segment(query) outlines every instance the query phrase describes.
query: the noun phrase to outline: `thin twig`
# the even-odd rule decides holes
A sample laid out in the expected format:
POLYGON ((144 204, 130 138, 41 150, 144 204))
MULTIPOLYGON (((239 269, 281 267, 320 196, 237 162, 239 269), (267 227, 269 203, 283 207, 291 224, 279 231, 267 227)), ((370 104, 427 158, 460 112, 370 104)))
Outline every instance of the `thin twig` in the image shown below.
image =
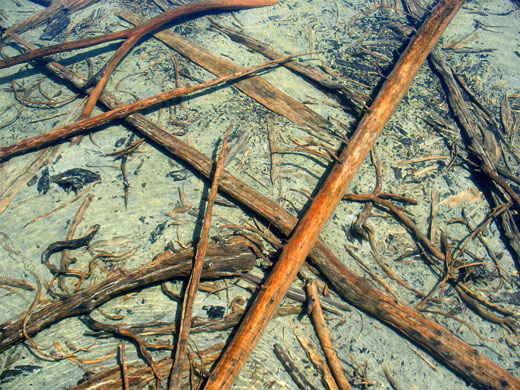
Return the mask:
POLYGON ((350 390, 351 387, 343 372, 343 369, 334 350, 323 314, 319 300, 316 282, 312 281, 306 285, 307 298, 310 305, 309 309, 311 317, 329 367, 340 390, 350 390))
POLYGON ((317 390, 306 378, 295 363, 280 344, 276 343, 274 345, 274 352, 277 357, 300 390, 317 390))
POLYGON ((128 369, 126 361, 125 346, 124 342, 123 342, 119 344, 120 351, 121 369, 121 374, 123 385, 123 390, 128 390, 130 389, 129 385, 128 376, 128 369))
POLYGON ((154 360, 152 356, 148 351, 145 345, 144 341, 140 335, 136 334, 132 331, 121 326, 115 325, 104 324, 94 320, 89 316, 87 315, 82 317, 81 318, 82 322, 90 328, 96 331, 104 331, 109 332, 122 337, 132 340, 136 344, 141 355, 145 360, 152 370, 156 379, 158 384, 162 383, 163 379, 161 375, 158 370, 154 360))
POLYGON ((463 3, 463 0, 441 0, 437 5, 407 47, 367 112, 361 120, 347 147, 341 153, 339 163, 335 164, 304 216, 300 220, 266 281, 264 290, 260 291, 225 352, 217 364, 205 387, 206 390, 222 390, 229 389, 255 346, 273 314, 281 302, 304 261, 314 245, 319 235, 369 151, 376 141, 393 112, 405 94, 415 75, 446 27, 463 3))
POLYGON ((173 367, 170 374, 169 390, 181 389, 182 370, 187 349, 189 335, 192 319, 193 306, 197 292, 207 250, 212 211, 217 193, 218 186, 226 155, 228 151, 228 138, 233 125, 230 125, 225 135, 221 151, 218 157, 214 176, 208 201, 201 234, 200 240, 197 246, 196 254, 191 274, 183 301, 182 310, 181 323, 173 367))

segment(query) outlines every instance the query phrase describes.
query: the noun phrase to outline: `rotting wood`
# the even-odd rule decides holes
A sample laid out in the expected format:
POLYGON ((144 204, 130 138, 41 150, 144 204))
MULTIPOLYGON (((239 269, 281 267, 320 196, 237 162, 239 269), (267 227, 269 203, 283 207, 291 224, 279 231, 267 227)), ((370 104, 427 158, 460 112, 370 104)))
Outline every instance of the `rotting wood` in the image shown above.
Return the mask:
MULTIPOLYGON (((372 316, 378 319, 421 347, 445 365, 478 387, 491 387, 504 377, 504 388, 519 384, 517 379, 512 377, 508 372, 491 361, 442 326, 426 317, 411 307, 382 293, 364 278, 354 273, 335 256, 322 240, 318 240, 309 257, 313 263, 323 274, 342 298, 372 316)), ((248 208, 267 220, 288 237, 298 220, 271 200, 254 190, 224 170, 220 183, 220 189, 248 208)), ((210 177, 214 161, 139 114, 131 114, 123 120, 131 125, 143 135, 162 147, 171 155, 179 158, 206 178, 210 177)), ((84 83, 85 79, 53 61, 45 66, 57 76, 69 81, 79 89, 84 83)), ((122 103, 106 91, 101 97, 101 101, 110 108, 118 107, 122 103)))
POLYGON ((280 361, 287 372, 289 374, 300 390, 316 390, 316 388, 307 380, 305 376, 300 370, 296 364, 286 352, 280 344, 276 343, 273 348, 275 354, 280 361))
MULTIPOLYGON (((193 254, 193 249, 189 248, 176 253, 164 252, 157 258, 144 266, 132 271, 124 270, 118 270, 111 273, 101 282, 74 294, 65 296, 34 310, 31 314, 26 327, 27 334, 32 335, 58 321, 72 316, 88 313, 113 297, 140 287, 167 280, 176 277, 186 277, 191 270, 193 254)), ((243 238, 237 237, 227 242, 223 248, 221 244, 211 245, 208 251, 202 277, 209 278, 232 276, 248 271, 255 265, 256 257, 249 248, 249 242, 243 238)), ((23 340, 22 328, 25 312, 9 321, 0 325, 0 352, 23 340)))
MULTIPOLYGON (((446 63, 445 59, 439 51, 435 50, 431 54, 433 66, 438 72, 448 91, 448 99, 461 128, 471 156, 475 159, 474 169, 483 173, 489 181, 485 188, 492 193, 494 207, 500 207, 503 202, 504 198, 509 198, 514 204, 516 209, 520 209, 520 196, 496 172, 500 172, 498 162, 501 152, 494 133, 486 127, 482 132, 476 122, 480 121, 485 123, 465 102, 463 95, 463 90, 459 85, 452 70, 446 63)), ((520 234, 517 219, 513 217, 510 210, 501 215, 501 222, 510 245, 517 257, 520 258, 520 234)))
POLYGON ((121 367, 121 374, 122 386, 123 390, 129 390, 130 387, 128 379, 128 367, 126 361, 126 355, 125 346, 124 342, 119 344, 120 357, 121 367))
MULTIPOLYGON (((211 374, 205 386, 206 390, 224 390, 230 388, 259 339, 271 317, 283 298, 318 237, 320 232, 337 205, 341 200, 348 185, 386 123, 406 92, 413 78, 425 60, 444 30, 464 1, 441 0, 420 28, 403 53, 373 102, 368 112, 364 115, 348 145, 340 155, 340 162, 334 166, 309 208, 292 233, 290 238, 268 277, 263 289, 256 297, 252 305, 230 343, 211 374)), ((495 378, 494 386, 505 389, 507 384, 503 377, 495 378)), ((519 387, 520 381, 508 374, 508 379, 519 387)), ((473 361, 478 366, 482 365, 478 358, 473 361)), ((465 366, 463 372, 474 371, 465 366)))
POLYGON ((26 282, 25 280, 21 279, 14 278, 2 276, 0 276, 0 286, 6 286, 23 289, 29 291, 33 291, 35 290, 34 286, 26 282))
MULTIPOLYGON (((491 190, 491 195, 495 208, 503 207, 502 197, 509 198, 515 203, 517 210, 520 206, 520 196, 500 177, 499 173, 512 180, 516 177, 508 170, 498 164, 502 153, 496 138, 498 127, 491 114, 476 98, 470 90, 447 63, 440 50, 434 49, 430 55, 433 68, 437 71, 447 90, 448 101, 457 120, 470 154, 476 161, 474 168, 477 172, 481 171, 490 181, 492 186, 485 185, 487 190, 491 187, 496 187, 491 190), (479 110, 475 110, 468 106, 463 98, 464 92, 470 97, 473 104, 477 106, 479 110), (477 121, 484 125, 480 127, 477 121), (480 110, 486 115, 481 115, 480 110), (501 193, 505 192, 506 196, 501 193)), ((517 258, 520 258, 520 230, 518 219, 514 217, 511 210, 501 214, 501 223, 509 243, 517 258)), ((413 15, 420 18, 424 13, 424 9, 418 0, 405 0, 406 5, 413 15)), ((502 138, 502 145, 508 149, 512 146, 502 138)), ((506 134, 509 126, 502 120, 506 134)), ((512 155, 518 163, 517 155, 513 151, 512 155)))
POLYGON ((301 334, 296 333, 293 328, 293 331, 300 344, 304 350, 307 356, 321 376, 321 381, 327 390, 339 390, 338 386, 337 386, 333 376, 326 362, 318 352, 314 346, 314 345, 308 338, 301 334))
MULTIPOLYGON (((91 82, 95 86, 89 95, 88 100, 79 119, 87 119, 91 114, 112 73, 120 62, 126 55, 142 38, 172 21, 181 17, 210 11, 243 9, 267 6, 277 4, 277 0, 227 0, 223 1, 213 0, 207 0, 194 3, 186 4, 165 12, 149 20, 136 28, 109 35, 111 39, 126 39, 108 61, 98 74, 88 81, 86 87, 89 87, 91 82)), ((43 49, 43 55, 51 55, 51 51, 43 49)), ((79 47, 87 47, 84 40, 79 47)), ((12 58, 10 64, 17 63, 12 58)), ((100 42, 107 38, 100 37, 100 42)), ((10 59, 0 62, 4 64, 10 59)), ((26 61, 29 57, 23 59, 26 61)))
POLYGON ((132 340, 138 347, 139 352, 152 370, 156 380, 156 387, 159 388, 161 384, 164 384, 163 376, 159 372, 152 356, 145 346, 145 343, 140 335, 136 334, 124 327, 115 325, 106 325, 94 320, 88 315, 81 316, 81 321, 92 330, 97 331, 105 331, 113 333, 121 337, 132 340))
MULTIPOLYGON (((366 279, 352 272, 332 253, 322 240, 318 240, 309 258, 323 274, 342 298, 372 316, 378 319, 421 347, 448 367, 468 380, 480 387, 488 387, 502 377, 513 383, 516 383, 507 372, 437 323, 429 319, 411 307, 382 293, 371 284, 367 283, 366 279)), ((220 189, 242 204, 265 218, 275 227, 288 237, 298 220, 268 198, 260 194, 224 170, 220 183, 220 189)), ((161 146, 170 154, 183 160, 198 172, 208 178, 213 168, 213 160, 162 129, 139 114, 133 114, 123 119, 142 134, 161 146)), ((49 63, 46 67, 58 76, 68 80, 79 88, 83 84, 85 79, 56 63, 49 63)), ((109 107, 114 108, 121 104, 116 98, 105 92, 101 97, 101 101, 109 107)))
POLYGON ((351 388, 350 384, 344 374, 343 369, 332 344, 327 326, 322 311, 316 283, 314 280, 306 285, 306 290, 308 301, 308 314, 311 318, 323 351, 332 374, 335 380, 337 385, 340 390, 350 390, 351 388))
MULTIPOLYGON (((83 381, 70 389, 74 390, 118 390, 122 389, 121 367, 116 367, 97 373, 90 375, 83 381)), ((128 382, 131 388, 137 389, 146 387, 149 382, 153 381, 154 377, 152 369, 145 364, 135 364, 127 366, 127 372, 128 382)), ((219 343, 199 352, 203 359, 202 366, 196 368, 205 370, 207 366, 211 365, 219 356, 224 345, 223 343, 219 343)), ((167 376, 172 364, 172 359, 167 358, 159 361, 156 364, 158 372, 163 376, 167 376)), ((190 362, 185 362, 184 370, 188 371, 190 362)))
POLYGON ((207 0, 194 3, 186 4, 165 12, 151 19, 145 23, 139 26, 133 31, 128 36, 124 42, 116 51, 102 69, 101 72, 92 79, 95 83, 94 89, 90 92, 89 97, 82 114, 81 119, 89 117, 93 110, 112 73, 116 68, 119 63, 126 55, 142 38, 172 21, 181 17, 216 10, 232 10, 259 7, 276 4, 278 0, 207 0))
MULTIPOLYGON (((30 51, 11 57, 0 59, 0 69, 9 67, 32 60, 63 52, 94 46, 99 44, 127 38, 133 34, 139 27, 135 27, 120 31, 80 40, 72 42, 67 42, 59 44, 47 46, 39 48, 33 47, 30 51)), ((7 30, 4 34, 5 39, 8 35, 11 39, 16 34, 16 31, 7 30)), ((194 11, 195 12, 202 12, 202 10, 194 11)))
POLYGON ((417 239, 420 244, 424 247, 439 260, 444 261, 444 255, 428 238, 425 234, 420 231, 420 230, 410 217, 396 206, 381 197, 381 194, 345 194, 342 198, 355 201, 369 201, 383 206, 392 212, 417 239))
MULTIPOLYGON (((120 382, 122 374, 119 367, 114 367, 89 375, 86 381, 80 380, 74 389, 101 389, 105 390, 112 389, 121 390, 120 382)), ((236 327, 245 311, 236 309, 221 319, 194 318, 192 325, 192 332, 202 333, 217 332, 236 327)), ((129 383, 132 383, 133 388, 141 388, 144 383, 152 381, 154 377, 153 371, 148 365, 139 364, 127 367, 127 375, 129 383), (137 371, 137 367, 143 368, 137 371), (136 383, 138 380, 141 386, 136 383)), ((175 332, 175 327, 168 324, 163 326, 150 324, 128 326, 127 331, 138 334, 142 337, 153 335, 170 335, 175 332)), ((219 354, 224 346, 224 343, 213 346, 206 350, 197 351, 196 370, 201 372, 201 376, 208 371, 199 365, 200 359, 204 362, 203 366, 208 366, 215 361, 218 355, 212 355, 215 356, 208 361, 206 357, 209 351, 214 351, 219 354)), ((161 376, 167 376, 173 362, 171 358, 156 362, 157 370, 161 376)), ((280 307, 280 310, 275 314, 279 316, 295 315, 303 313, 299 307, 290 305, 280 307)), ((144 342, 145 347, 152 350, 172 350, 174 346, 167 344, 152 344, 144 342)), ((115 333, 117 326, 98 323, 102 328, 105 327, 108 332, 115 333)), ((186 360, 183 365, 183 371, 187 371, 189 368, 186 360)))

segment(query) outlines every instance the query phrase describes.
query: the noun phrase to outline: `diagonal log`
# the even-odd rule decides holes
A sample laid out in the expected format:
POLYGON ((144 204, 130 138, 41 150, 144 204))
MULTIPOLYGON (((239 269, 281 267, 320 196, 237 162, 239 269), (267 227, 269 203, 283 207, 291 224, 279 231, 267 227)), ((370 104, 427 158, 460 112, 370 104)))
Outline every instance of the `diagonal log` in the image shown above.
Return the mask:
MULTIPOLYGON (((344 83, 336 81, 324 72, 307 65, 297 62, 292 61, 284 64, 286 68, 303 76, 314 84, 327 91, 333 93, 340 103, 348 102, 353 105, 358 113, 367 107, 367 103, 371 98, 353 88, 343 85, 344 83)), ((242 32, 223 25, 210 18, 213 28, 227 35, 231 40, 244 45, 270 59, 275 59, 285 56, 267 43, 257 40, 249 36, 242 32)))
MULTIPOLYGON (((387 121, 405 94, 415 75, 450 21, 464 2, 463 0, 440 0, 429 17, 423 24, 409 44, 381 89, 369 110, 363 117, 348 145, 344 150, 307 211, 294 230, 278 260, 227 348, 208 379, 204 390, 222 390, 229 389, 242 368, 272 316, 280 304, 288 289, 317 239, 320 232, 342 197, 360 165, 382 131, 387 121)), ((468 353, 465 367, 458 367, 467 375, 478 375, 484 359, 479 355, 470 356, 474 349, 467 344, 464 352, 468 353)), ((520 381, 505 372, 506 377, 494 376, 492 386, 497 389, 520 388, 520 381)), ((454 350, 453 355, 461 355, 460 351, 454 350)), ((490 381, 484 375, 482 381, 490 381)))
MULTIPOLYGON (((318 240, 310 255, 310 259, 324 275, 343 299, 386 324, 421 347, 448 367, 478 387, 504 389, 520 388, 520 383, 505 370, 491 361, 454 335, 448 330, 404 303, 389 297, 377 289, 364 278, 352 272, 335 256, 322 240, 318 240)), ((220 189, 246 207, 263 217, 288 237, 296 225, 297 219, 271 200, 251 188, 224 170, 220 182, 220 189)), ((213 160, 137 113, 126 117, 124 121, 130 124, 144 136, 161 146, 169 155, 182 160, 202 175, 209 178, 214 169, 213 160)), ((49 70, 59 77, 68 81, 80 89, 86 79, 54 62, 46 65, 49 70)), ((122 104, 112 95, 106 92, 101 97, 100 101, 108 107, 114 109, 122 104)))
POLYGON ((116 51, 103 68, 101 72, 101 76, 97 82, 94 88, 90 93, 88 100, 81 115, 80 120, 89 117, 97 103, 99 97, 103 91, 112 73, 116 68, 119 63, 134 46, 144 37, 154 31, 159 29, 168 23, 183 16, 191 15, 214 10, 232 10, 259 7, 276 4, 278 0, 207 0, 199 2, 183 5, 163 13, 149 20, 149 21, 138 27, 128 36, 124 42, 116 51))

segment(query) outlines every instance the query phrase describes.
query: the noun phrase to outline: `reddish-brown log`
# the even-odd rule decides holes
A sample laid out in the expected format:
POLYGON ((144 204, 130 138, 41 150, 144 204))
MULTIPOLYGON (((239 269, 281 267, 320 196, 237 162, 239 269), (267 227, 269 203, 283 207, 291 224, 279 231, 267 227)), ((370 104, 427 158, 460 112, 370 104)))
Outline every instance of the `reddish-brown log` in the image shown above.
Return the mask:
POLYGON ((463 0, 441 0, 410 42, 369 109, 360 122, 356 131, 307 211, 296 227, 262 289, 259 293, 205 386, 205 390, 222 390, 229 389, 283 298, 317 239, 322 229, 337 205, 341 200, 350 182, 408 88, 413 78, 448 24, 464 2, 463 0))

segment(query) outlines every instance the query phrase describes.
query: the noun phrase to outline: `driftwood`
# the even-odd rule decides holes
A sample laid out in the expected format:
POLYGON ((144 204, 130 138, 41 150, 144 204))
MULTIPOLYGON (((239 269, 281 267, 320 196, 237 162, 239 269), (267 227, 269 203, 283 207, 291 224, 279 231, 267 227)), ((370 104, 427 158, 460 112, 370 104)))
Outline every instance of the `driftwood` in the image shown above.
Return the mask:
POLYGON ((306 292, 308 300, 308 313, 311 318, 317 335, 319 340, 328 365, 336 383, 338 388, 341 390, 350 390, 351 387, 343 372, 343 369, 333 346, 320 303, 317 285, 315 281, 306 284, 306 292))
MULTIPOLYGON (((502 179, 501 175, 515 181, 518 185, 518 179, 507 169, 501 165, 500 158, 510 147, 507 141, 500 135, 498 130, 499 126, 494 119, 492 114, 479 103, 448 64, 440 50, 434 49, 430 55, 432 66, 438 73, 440 78, 446 87, 449 104, 460 126, 463 140, 466 144, 470 155, 473 159, 474 169, 481 172, 488 180, 484 190, 492 193, 493 206, 497 208, 508 202, 514 204, 516 209, 520 209, 520 196, 502 179), (470 102, 468 105, 463 97, 468 94, 470 102), (504 152, 499 145, 505 148, 504 152)), ((511 247, 520 260, 520 222, 510 210, 506 210, 500 217, 503 229, 511 247)), ((424 12, 417 0, 406 0, 406 5, 413 16, 422 17, 424 12)), ((506 127, 505 132, 509 132, 506 127)))
POLYGON ((230 10, 260 7, 276 4, 278 0, 207 0, 177 7, 155 17, 143 24, 137 27, 127 36, 125 41, 115 52, 99 74, 94 77, 95 86, 91 92, 80 119, 88 118, 93 110, 112 73, 116 68, 119 63, 134 46, 145 36, 169 23, 174 20, 184 16, 217 10, 230 10))
MULTIPOLYGON (((140 338, 153 335, 169 335, 176 334, 176 327, 170 323, 147 325, 136 325, 127 327, 123 330, 120 326, 104 324, 94 321, 88 316, 81 316, 81 320, 89 326, 100 332, 101 337, 111 333, 124 337, 124 334, 131 334, 140 338)), ((228 330, 238 325, 244 313, 243 309, 235 309, 221 319, 215 319, 194 317, 191 326, 191 333, 210 333, 228 330)), ((80 381, 74 389, 101 389, 105 390, 112 389, 121 390, 121 371, 119 367, 114 367, 88 376, 85 380, 80 381)), ((182 370, 184 378, 188 370, 193 368, 197 371, 201 371, 200 377, 205 373, 218 357, 225 344, 219 342, 206 350, 188 353, 189 361, 183 361, 182 370), (199 366, 202 360, 204 367, 199 366)), ((128 367, 127 379, 130 385, 124 389, 137 388, 143 388, 143 384, 154 380, 154 370, 148 365, 140 364, 128 367)), ((161 377, 166 377, 173 363, 173 359, 164 359, 153 364, 161 377)), ((284 305, 277 311, 276 316, 298 315, 302 313, 300 306, 289 305, 284 305)), ((173 350, 174 345, 168 344, 149 344, 141 343, 149 349, 156 350, 160 349, 173 350)))
MULTIPOLYGON (((274 112, 281 114, 300 126, 309 126, 315 129, 320 129, 328 125, 327 120, 303 104, 283 93, 264 80, 259 77, 252 77, 233 84, 240 90, 274 112)), ((157 21, 159 17, 148 20, 125 10, 121 10, 116 13, 124 19, 138 26, 134 28, 74 42, 59 44, 40 48, 33 48, 32 50, 10 58, 0 59, 0 68, 8 67, 31 60, 63 52, 87 47, 116 40, 128 39, 145 26, 151 26, 155 29, 160 27, 157 21)), ((242 71, 241 67, 231 61, 216 55, 196 44, 174 33, 165 31, 154 34, 158 38, 187 58, 200 65, 209 71, 219 76, 223 76, 242 71)), ((216 2, 205 1, 178 8, 160 16, 162 20, 170 20, 179 16, 194 13, 198 13, 213 9, 240 8, 273 4, 273 1, 263 2, 245 0, 247 1, 216 2)))
MULTIPOLYGON (((354 274, 338 261, 322 242, 318 242, 311 258, 333 285, 343 298, 370 314, 378 318, 420 345, 447 365, 466 378, 482 387, 491 387, 490 383, 496 383, 497 378, 504 376, 503 388, 507 387, 507 382, 516 384, 505 371, 489 362, 476 351, 434 322, 424 317, 409 307, 387 297, 368 284, 366 280, 354 274), (483 363, 481 367, 475 367, 474 358, 483 363), (484 378, 480 383, 480 379, 489 375, 489 379, 484 378), (466 365, 466 361, 470 361, 470 366, 466 365)), ((275 226, 288 235, 297 221, 290 215, 268 199, 259 195, 229 174, 225 173, 220 187, 239 201, 267 218, 275 226)), ((131 115, 124 120, 134 123, 143 133, 161 145, 170 153, 179 155, 204 175, 209 175, 213 165, 213 161, 179 141, 174 137, 147 121, 139 115, 131 115)), ((57 71, 69 77, 75 77, 72 72, 62 68, 57 71)), ((78 88, 84 83, 85 79, 79 79, 78 88)), ((110 102, 108 96, 106 101, 110 102)))
POLYGON ((19 57, 0 61, 3 67, 12 65, 16 63, 20 63, 20 58, 25 61, 31 58, 37 58, 59 52, 75 48, 86 47, 91 45, 118 39, 126 39, 115 52, 99 73, 87 82, 87 86, 95 85, 89 95, 88 100, 79 119, 85 119, 90 116, 111 75, 118 65, 126 55, 142 38, 172 21, 181 17, 210 11, 221 10, 230 10, 259 7, 276 4, 278 0, 227 0, 223 1, 211 0, 206 0, 177 7, 161 14, 149 20, 145 23, 133 29, 129 29, 118 33, 108 34, 93 40, 83 40, 71 45, 58 45, 53 48, 44 48, 37 52, 37 56, 31 56, 31 53, 26 54, 27 57, 19 57))
MULTIPOLYGON (((65 318, 87 313, 114 297, 135 289, 174 278, 188 276, 192 267, 193 249, 186 249, 176 253, 166 252, 144 266, 132 271, 126 270, 118 270, 111 273, 100 283, 87 288, 77 293, 60 298, 33 311, 30 315, 25 328, 28 335, 32 335, 45 328, 65 318)), ((256 257, 249 248, 249 242, 242 238, 235 238, 223 245, 215 244, 209 248, 202 272, 202 278, 217 278, 235 276, 251 269, 256 264, 256 257)), ((4 351, 11 346, 24 340, 22 328, 27 313, 23 313, 13 319, 0 325, 0 352, 4 351)))
MULTIPOLYGON (((366 114, 362 119, 354 135, 340 157, 307 211, 296 227, 261 291, 256 298, 229 345, 210 376, 205 386, 205 390, 229 389, 260 337, 271 317, 280 303, 329 217, 342 198, 347 186, 405 93, 413 78, 449 22, 462 5, 463 1, 445 1, 441 0, 421 27, 404 52, 366 114)), ((486 383, 495 388, 520 388, 520 381, 503 370, 498 376, 495 371, 491 377, 481 371, 485 364, 491 372, 498 367, 477 354, 473 348, 466 346, 464 353, 453 351, 463 363, 462 367, 456 367, 457 371, 474 377, 473 382, 486 383)))
POLYGON ((274 346, 274 352, 277 357, 287 372, 291 377, 300 390, 317 390, 307 379, 304 373, 302 373, 298 366, 291 358, 286 352, 284 348, 279 344, 277 342, 274 346))
MULTIPOLYGON (((502 153, 496 133, 498 129, 497 123, 492 123, 492 116, 488 116, 483 120, 479 120, 478 113, 468 107, 463 99, 463 92, 453 72, 439 51, 434 51, 431 56, 433 65, 446 86, 450 105, 459 123, 463 134, 463 138, 467 144, 471 155, 474 159, 475 169, 487 177, 488 181, 485 190, 492 192, 494 207, 499 207, 509 201, 516 209, 520 209, 520 197, 501 177, 499 173, 501 167, 499 161, 502 153), (484 123, 484 126, 478 125, 484 123)), ((520 260, 520 234, 518 220, 510 209, 502 214, 500 219, 507 238, 516 255, 520 260)))
MULTIPOLYGON (((408 339, 419 345, 444 364, 479 387, 489 387, 502 377, 506 377, 509 383, 516 383, 506 371, 496 365, 446 329, 409 306, 384 294, 378 290, 364 278, 352 272, 333 254, 323 241, 318 240, 309 257, 343 299, 388 325, 408 339)), ((257 192, 224 170, 220 183, 220 189, 248 208, 263 217, 288 237, 298 220, 268 198, 257 192)), ((133 114, 123 119, 143 135, 162 147, 171 155, 181 159, 205 177, 210 177, 213 167, 213 160, 198 151, 146 119, 139 114, 133 114)), ((45 66, 56 75, 69 81, 79 88, 83 85, 85 79, 55 62, 45 66)), ((101 101, 110 108, 118 107, 121 103, 106 91, 101 97, 101 101)))
POLYGON ((181 317, 181 322, 175 355, 174 363, 170 374, 169 387, 172 390, 180 388, 183 368, 183 364, 188 347, 188 340, 192 319, 193 308, 195 301, 196 294, 198 290, 204 261, 208 247, 208 241, 211 222, 211 218, 215 200, 217 195, 218 185, 226 156, 228 152, 228 139, 232 126, 230 125, 225 135, 220 153, 218 157, 216 167, 206 208, 202 229, 195 256, 192 270, 183 299, 181 317))
MULTIPOLYGON (((218 9, 235 9, 240 8, 239 4, 246 8, 254 7, 253 3, 258 4, 257 6, 261 6, 262 2, 234 0, 218 2, 211 0, 194 3, 188 6, 178 7, 166 13, 161 14, 154 18, 137 27, 103 35, 84 39, 73 42, 69 42, 38 48, 34 48, 29 51, 16 56, 11 57, 0 60, 0 68, 6 68, 35 59, 46 57, 50 55, 83 48, 117 40, 127 39, 135 35, 137 31, 142 30, 146 27, 149 33, 178 17, 218 9)), ((7 30, 3 36, 5 38, 21 31, 13 27, 16 31, 7 30)), ((82 0, 71 0, 77 2, 82 0)), ((47 15, 44 20, 47 20, 47 15)), ((271 2, 269 4, 275 3, 271 2)))

